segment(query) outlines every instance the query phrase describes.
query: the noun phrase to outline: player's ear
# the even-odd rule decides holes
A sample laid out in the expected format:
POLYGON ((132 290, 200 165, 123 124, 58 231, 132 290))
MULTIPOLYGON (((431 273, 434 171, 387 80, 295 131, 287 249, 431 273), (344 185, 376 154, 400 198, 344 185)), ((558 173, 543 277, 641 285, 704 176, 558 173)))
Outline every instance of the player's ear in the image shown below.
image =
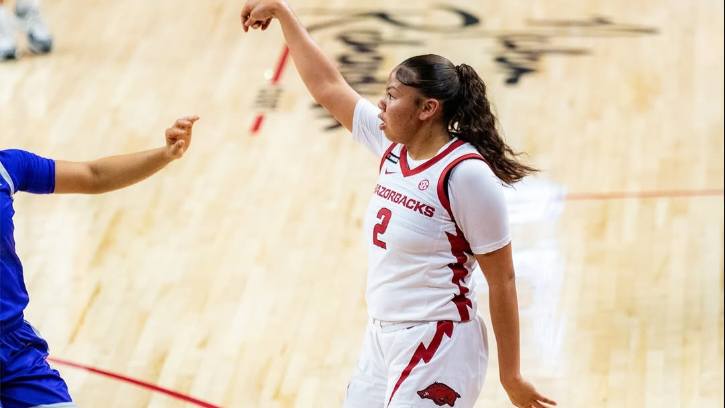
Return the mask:
POLYGON ((441 106, 440 102, 436 99, 429 98, 421 101, 420 105, 422 109, 420 110, 419 118, 422 122, 432 117, 440 110, 441 106))

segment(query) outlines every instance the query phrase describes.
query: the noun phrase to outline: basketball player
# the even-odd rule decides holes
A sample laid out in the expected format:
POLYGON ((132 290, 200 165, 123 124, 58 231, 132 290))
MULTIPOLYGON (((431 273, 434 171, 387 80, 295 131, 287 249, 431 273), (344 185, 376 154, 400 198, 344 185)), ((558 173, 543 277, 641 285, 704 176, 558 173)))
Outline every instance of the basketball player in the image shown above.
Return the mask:
POLYGON ((66 384, 57 372, 47 364, 48 345, 35 329, 25 320, 23 312, 29 300, 23 277, 22 265, 15 251, 13 218, 14 212, 12 195, 21 191, 38 194, 69 193, 99 194, 129 186, 143 180, 159 171, 172 161, 182 157, 190 145, 193 125, 199 117, 194 116, 178 119, 172 127, 166 130, 166 146, 152 150, 131 154, 104 158, 88 162, 71 162, 50 160, 22 150, 0 150, 0 408, 21 408, 36 407, 69 408, 76 407, 69 395, 66 384))
POLYGON ((555 402, 541 395, 520 373, 518 305, 506 207, 501 182, 512 184, 535 170, 516 161, 516 155, 498 134, 484 84, 470 65, 455 66, 442 56, 428 55, 406 59, 389 74, 385 95, 376 108, 351 88, 313 40, 287 4, 281 0, 248 0, 241 13, 243 28, 267 28, 274 17, 279 20, 292 57, 303 81, 314 98, 353 134, 353 139, 363 144, 380 159, 379 178, 368 208, 364 225, 369 252, 369 267, 366 297, 370 320, 363 343, 363 349, 343 401, 346 408, 473 407, 482 388, 488 357, 486 330, 477 311, 472 272, 477 261, 490 286, 490 309, 500 362, 500 380, 514 406, 542 408, 555 402))

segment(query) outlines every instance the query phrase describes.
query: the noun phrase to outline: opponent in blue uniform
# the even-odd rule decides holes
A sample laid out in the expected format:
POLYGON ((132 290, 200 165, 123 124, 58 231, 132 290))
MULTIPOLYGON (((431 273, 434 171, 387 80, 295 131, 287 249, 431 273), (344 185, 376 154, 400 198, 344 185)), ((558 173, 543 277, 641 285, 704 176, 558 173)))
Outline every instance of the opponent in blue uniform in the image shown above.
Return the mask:
POLYGON ((67 193, 97 194, 122 188, 136 183, 156 173, 172 161, 183 156, 190 143, 193 124, 199 118, 195 116, 178 119, 173 126, 166 130, 166 147, 132 154, 104 158, 88 162, 67 162, 50 160, 22 150, 0 150, 0 408, 25 408, 38 407, 69 408, 76 407, 69 394, 66 384, 57 371, 51 368, 47 362, 48 345, 24 318, 23 312, 29 301, 28 293, 24 282, 22 264, 15 251, 13 216, 13 195, 20 191, 38 194, 67 193))

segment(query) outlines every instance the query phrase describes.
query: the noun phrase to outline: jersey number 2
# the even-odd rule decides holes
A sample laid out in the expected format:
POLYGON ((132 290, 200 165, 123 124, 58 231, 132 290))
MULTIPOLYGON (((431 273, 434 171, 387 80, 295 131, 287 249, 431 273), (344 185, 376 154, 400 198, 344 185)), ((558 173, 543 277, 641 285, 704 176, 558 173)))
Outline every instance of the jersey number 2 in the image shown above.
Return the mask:
POLYGON ((384 249, 388 249, 386 243, 380 240, 378 236, 384 234, 386 231, 392 214, 390 210, 386 208, 381 208, 377 214, 377 218, 381 220, 380 223, 376 224, 373 230, 373 242, 375 245, 384 249))

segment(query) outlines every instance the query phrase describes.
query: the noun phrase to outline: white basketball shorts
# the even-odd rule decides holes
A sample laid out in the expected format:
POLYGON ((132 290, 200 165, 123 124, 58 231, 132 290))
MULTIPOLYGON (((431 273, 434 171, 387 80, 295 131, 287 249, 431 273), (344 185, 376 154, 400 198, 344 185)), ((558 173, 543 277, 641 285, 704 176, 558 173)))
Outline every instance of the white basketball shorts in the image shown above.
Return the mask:
POLYGON ((371 319, 367 328, 360 357, 357 363, 344 399, 343 408, 432 408, 439 407, 472 408, 480 393, 485 377, 488 358, 488 345, 486 328, 480 314, 469 322, 384 322, 371 319))

